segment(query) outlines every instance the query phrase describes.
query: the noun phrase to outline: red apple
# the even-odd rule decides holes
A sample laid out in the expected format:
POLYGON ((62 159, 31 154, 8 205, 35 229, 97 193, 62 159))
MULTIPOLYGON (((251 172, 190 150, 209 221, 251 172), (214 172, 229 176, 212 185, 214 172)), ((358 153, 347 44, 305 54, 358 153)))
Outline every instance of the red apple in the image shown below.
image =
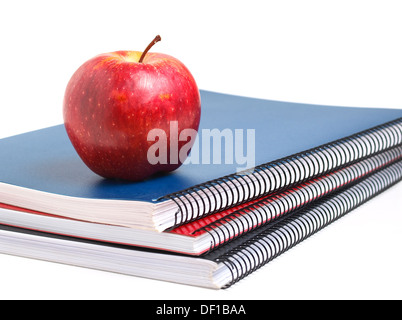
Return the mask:
POLYGON ((193 77, 183 63, 171 56, 159 53, 147 53, 151 46, 161 39, 158 35, 144 52, 130 51, 118 51, 99 55, 84 63, 73 75, 67 86, 63 106, 63 112, 65 127, 72 144, 84 163, 97 174, 104 177, 136 181, 145 179, 158 172, 168 172, 176 169, 182 164, 183 158, 178 155, 181 148, 187 143, 192 145, 191 141, 178 141, 176 135, 185 129, 198 130, 200 119, 201 106, 199 90, 193 77), (146 153, 156 141, 149 141, 148 134, 152 129, 160 129, 166 133, 167 153, 176 160, 165 163, 150 163, 146 153), (172 122, 179 132, 170 132, 172 122), (170 146, 170 141, 176 141, 176 146, 170 146))

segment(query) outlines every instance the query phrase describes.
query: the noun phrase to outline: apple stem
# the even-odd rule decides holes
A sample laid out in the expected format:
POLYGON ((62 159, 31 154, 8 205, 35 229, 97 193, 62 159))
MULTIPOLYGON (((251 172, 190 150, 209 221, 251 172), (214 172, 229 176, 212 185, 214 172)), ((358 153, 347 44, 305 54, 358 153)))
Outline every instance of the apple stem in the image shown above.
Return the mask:
POLYGON ((160 35, 157 35, 147 47, 142 54, 138 62, 141 63, 142 63, 143 60, 148 51, 150 50, 153 45, 160 41, 161 41, 161 39, 160 35))

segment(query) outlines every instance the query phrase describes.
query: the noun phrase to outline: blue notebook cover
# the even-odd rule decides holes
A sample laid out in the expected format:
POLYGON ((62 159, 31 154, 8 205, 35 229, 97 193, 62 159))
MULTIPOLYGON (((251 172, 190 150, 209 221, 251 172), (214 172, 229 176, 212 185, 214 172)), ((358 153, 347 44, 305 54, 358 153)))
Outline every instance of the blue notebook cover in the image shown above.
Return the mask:
MULTIPOLYGON (((0 140, 0 182, 41 191, 63 195, 83 198, 133 200, 150 202, 169 194, 236 172, 239 163, 226 164, 223 158, 220 164, 185 164, 175 171, 168 174, 158 175, 142 182, 127 182, 104 179, 91 171, 81 160, 70 143, 63 125, 48 128, 7 138, 0 140)), ((394 109, 359 108, 313 105, 264 100, 205 91, 201 91, 202 111, 199 133, 204 129, 233 130, 244 129, 244 150, 246 150, 246 129, 255 129, 255 165, 263 164, 331 142, 402 117, 402 110, 394 109)))

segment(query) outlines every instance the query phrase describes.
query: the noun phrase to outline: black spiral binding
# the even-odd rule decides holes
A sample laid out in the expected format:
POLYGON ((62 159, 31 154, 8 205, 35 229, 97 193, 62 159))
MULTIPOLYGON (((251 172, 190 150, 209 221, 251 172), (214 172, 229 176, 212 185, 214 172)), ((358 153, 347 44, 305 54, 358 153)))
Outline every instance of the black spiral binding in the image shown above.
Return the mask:
POLYGON ((215 213, 277 191, 296 184, 340 168, 396 146, 402 144, 402 117, 390 122, 306 151, 241 172, 229 175, 194 186, 185 190, 167 195, 158 199, 158 201, 173 200, 179 208, 176 214, 174 227, 200 218, 209 214, 215 213))
POLYGON ((223 288, 227 288, 242 279, 296 245, 359 206, 390 187, 402 179, 402 161, 399 161, 359 182, 349 188, 346 188, 335 193, 318 201, 311 206, 302 209, 289 216, 280 219, 262 231, 257 230, 245 240, 239 237, 240 244, 233 243, 234 247, 225 253, 214 257, 213 260, 219 263, 223 263, 229 270, 231 274, 231 279, 223 288))
POLYGON ((321 177, 317 178, 306 183, 269 196, 264 197, 257 201, 233 212, 219 219, 193 231, 193 235, 203 230, 210 235, 211 243, 209 251, 204 254, 206 254, 215 248, 243 235, 244 234, 273 221, 287 214, 303 207, 316 200, 357 181, 393 163, 402 159, 402 145, 371 157, 321 177))

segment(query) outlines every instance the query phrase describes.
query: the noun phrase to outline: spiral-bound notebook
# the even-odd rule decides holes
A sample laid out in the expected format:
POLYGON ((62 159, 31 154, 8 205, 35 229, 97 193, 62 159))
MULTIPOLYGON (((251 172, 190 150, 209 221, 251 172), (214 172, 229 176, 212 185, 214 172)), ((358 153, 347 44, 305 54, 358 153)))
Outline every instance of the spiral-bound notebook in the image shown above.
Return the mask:
POLYGON ((201 91, 202 109, 198 149, 202 151, 209 150, 210 158, 202 158, 206 155, 195 147, 190 154, 191 163, 183 165, 172 173, 153 177, 143 182, 133 183, 106 180, 93 173, 83 164, 70 143, 62 125, 44 129, 0 140, 0 202, 51 215, 99 224, 126 227, 146 232, 165 231, 279 191, 307 180, 317 177, 402 144, 402 110, 335 107, 272 101, 201 91), (224 151, 215 156, 212 142, 217 137, 221 143, 228 137, 234 139, 234 154, 239 156, 228 162, 224 151), (204 145, 206 135, 209 139, 210 144, 204 145))
POLYGON ((11 226, 25 228, 39 231, 100 241, 124 244, 196 255, 204 254, 257 228, 272 222, 330 194, 351 185, 377 171, 402 159, 402 145, 377 154, 321 176, 297 185, 234 207, 204 217, 163 232, 157 232, 132 228, 94 223, 71 219, 67 219, 6 204, 0 202, 0 223, 11 226))
POLYGON ((197 257, 152 250, 86 240, 0 225, 0 252, 15 255, 86 267, 132 275, 217 289, 227 288, 310 236, 390 187, 402 179, 402 161, 400 160, 372 173, 361 179, 355 181, 352 185, 345 187, 306 206, 290 215, 286 215, 268 224, 242 236, 201 257, 197 257))

